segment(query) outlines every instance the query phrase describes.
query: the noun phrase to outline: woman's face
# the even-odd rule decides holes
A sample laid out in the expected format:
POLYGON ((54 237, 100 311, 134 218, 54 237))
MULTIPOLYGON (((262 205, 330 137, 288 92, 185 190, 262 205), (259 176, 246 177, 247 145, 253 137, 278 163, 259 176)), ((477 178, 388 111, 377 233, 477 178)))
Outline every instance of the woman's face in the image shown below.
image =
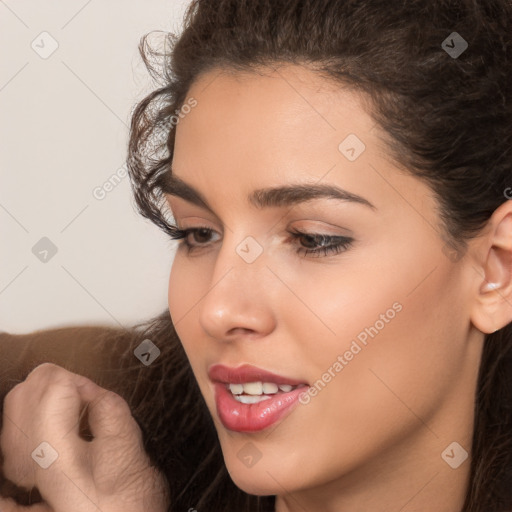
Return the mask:
POLYGON ((377 128, 354 92, 334 87, 305 67, 287 66, 266 75, 208 72, 188 92, 198 103, 177 125, 173 174, 197 191, 210 208, 177 191, 166 195, 179 229, 209 228, 187 236, 192 252, 181 242, 173 262, 168 295, 170 313, 216 427, 228 470, 235 483, 249 494, 282 494, 338 486, 368 485, 360 478, 392 463, 393 475, 411 476, 411 465, 429 475, 453 472, 441 454, 454 440, 468 450, 480 344, 471 341, 477 335, 469 320, 469 266, 450 257, 438 228, 440 224, 433 193, 422 181, 399 170, 387 156, 377 128), (235 369, 248 364, 281 377, 250 374, 227 375, 213 372, 212 378, 236 383, 263 381, 269 398, 258 398, 264 385, 233 386, 233 392, 209 379, 209 369, 218 363, 235 369), (301 193, 329 186, 344 190, 338 197, 323 195, 299 201, 301 193), (276 388, 280 379, 307 384, 298 391, 276 388), (298 191, 254 195, 256 190, 299 186, 298 191), (258 205, 254 197, 269 200, 258 205))

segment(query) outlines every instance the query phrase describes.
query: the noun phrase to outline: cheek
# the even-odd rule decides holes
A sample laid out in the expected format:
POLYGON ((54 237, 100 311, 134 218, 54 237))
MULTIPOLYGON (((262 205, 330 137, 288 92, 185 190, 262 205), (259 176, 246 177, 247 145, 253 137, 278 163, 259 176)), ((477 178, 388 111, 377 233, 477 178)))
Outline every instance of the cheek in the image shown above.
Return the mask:
MULTIPOLYGON (((319 378, 319 401, 332 400, 331 410, 336 418, 334 402, 341 401, 354 412, 353 418, 369 418, 369 411, 386 403, 394 404, 391 409, 396 413, 402 404, 393 391, 407 404, 429 407, 433 405, 424 402, 442 394, 442 389, 447 386, 458 369, 464 348, 462 335, 467 327, 464 307, 460 305, 460 288, 457 283, 458 276, 434 245, 430 251, 374 251, 378 255, 389 254, 373 261, 360 262, 357 272, 349 270, 349 260, 334 278, 311 274, 302 283, 301 303, 291 297, 282 302, 288 313, 285 322, 293 331, 292 339, 301 340, 302 360, 310 362, 311 374, 307 377, 316 382, 319 378), (308 312, 303 304, 311 305, 308 312)), ((347 426, 347 420, 340 415, 339 421, 347 426)), ((357 420, 350 420, 355 427, 360 428, 357 420)))
MULTIPOLYGON (((456 308, 457 287, 450 280, 450 269, 441 265, 425 280, 426 266, 410 264, 401 268, 401 279, 396 279, 394 273, 372 273, 369 268, 363 281, 348 274, 339 276, 339 281, 315 279, 311 274, 302 284, 317 284, 303 289, 301 301, 283 300, 280 311, 288 310, 288 317, 281 319, 291 332, 289 337, 302 348, 293 352, 315 392, 309 402, 299 406, 279 429, 282 438, 301 446, 301 450, 286 455, 287 462, 283 464, 283 450, 262 444, 261 449, 266 456, 269 472, 281 467, 282 475, 295 475, 294 468, 306 466, 300 477, 304 482, 323 481, 339 473, 347 472, 375 457, 387 446, 392 446, 418 430, 431 435, 425 427, 440 408, 458 372, 463 354, 462 334, 464 326, 464 310, 456 308), (317 292, 319 281, 323 284, 321 293, 317 292), (303 304, 309 304, 314 312, 307 310, 303 304), (337 453, 341 456, 333 459, 332 453, 337 453)), ((237 466, 236 454, 233 450, 231 464, 241 478, 246 475, 237 466)), ((298 485, 296 476, 281 484, 291 486, 298 485)), ((250 487, 250 474, 242 484, 250 487)), ((433 435, 429 442, 437 442, 433 435)), ((435 446, 436 453, 443 448, 435 446)))
POLYGON ((383 397, 380 392, 384 389, 388 400, 396 399, 379 377, 379 370, 391 389, 396 389, 411 403, 420 401, 425 394, 434 394, 449 382, 464 350, 463 335, 467 320, 464 309, 460 304, 460 289, 457 275, 435 247, 428 254, 376 251, 377 254, 387 254, 391 257, 361 264, 357 272, 345 271, 342 266, 335 279, 311 275, 303 288, 302 302, 311 305, 314 314, 292 299, 287 303, 288 325, 293 326, 294 339, 302 340, 303 356, 316 370, 316 379, 321 378, 329 370, 341 376, 329 388, 339 387, 343 395, 350 389, 349 396, 343 398, 352 402, 356 411, 361 403, 361 395, 357 390, 365 390, 365 400, 379 402, 383 397), (333 366, 339 360, 338 355, 342 358, 342 369, 338 363, 336 372, 333 366), (430 382, 433 378, 436 383, 434 387, 430 382))
POLYGON ((168 285, 168 303, 169 311, 175 327, 177 326, 180 316, 181 309, 183 306, 183 302, 179 298, 180 292, 177 290, 186 290, 183 282, 183 274, 177 270, 176 256, 171 268, 168 285))
POLYGON ((168 305, 173 324, 194 371, 197 365, 195 360, 201 357, 203 350, 198 350, 198 343, 202 343, 204 339, 204 333, 199 331, 200 327, 197 315, 201 300, 207 292, 210 277, 205 276, 203 266, 199 265, 193 261, 189 262, 186 258, 176 254, 170 273, 168 287, 168 305))
POLYGON ((181 320, 185 315, 199 300, 201 296, 201 289, 207 285, 209 277, 202 274, 204 265, 195 262, 193 258, 189 261, 178 249, 174 258, 170 273, 168 287, 168 302, 169 310, 175 326, 180 325, 181 320))
POLYGON ((171 318, 176 332, 188 356, 190 353, 190 341, 193 337, 190 332, 190 327, 187 321, 187 311, 190 310, 190 306, 194 293, 195 286, 191 281, 192 274, 188 274, 183 270, 183 266, 177 254, 171 268, 168 286, 168 305, 171 318))
POLYGON ((460 361, 464 359, 464 336, 467 320, 463 307, 457 306, 457 288, 449 269, 441 265, 425 279, 425 267, 417 266, 402 267, 401 280, 395 279, 393 273, 381 275, 377 285, 363 292, 348 281, 346 291, 333 296, 338 307, 323 318, 336 332, 336 336, 326 334, 327 350, 308 350, 307 357, 317 366, 317 378, 330 381, 318 394, 318 407, 332 411, 332 428, 342 426, 349 438, 366 432, 370 439, 381 439, 389 435, 400 435, 404 428, 418 427, 416 414, 426 421, 437 410, 461 368, 460 361), (326 373, 330 367, 337 377, 331 378, 326 373), (338 356, 342 356, 342 362, 333 368, 338 356), (345 414, 350 410, 350 420, 345 414))

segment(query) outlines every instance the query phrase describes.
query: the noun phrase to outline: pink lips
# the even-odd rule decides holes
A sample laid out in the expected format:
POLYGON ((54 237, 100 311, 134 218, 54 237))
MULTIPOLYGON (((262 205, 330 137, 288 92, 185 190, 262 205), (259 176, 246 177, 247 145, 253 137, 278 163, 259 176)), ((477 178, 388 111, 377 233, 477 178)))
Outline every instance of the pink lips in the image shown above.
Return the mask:
POLYGON ((230 368, 223 365, 217 364, 211 366, 208 371, 209 378, 214 382, 216 407, 218 416, 223 424, 227 429, 239 432, 253 432, 260 431, 274 424, 289 414, 298 402, 299 397, 307 388, 306 382, 281 376, 247 364, 236 368, 230 368), (301 386, 288 392, 281 391, 258 403, 248 404, 241 403, 234 398, 228 387, 228 383, 239 384, 258 381, 269 382, 281 385, 301 386))
POLYGON ((256 367, 248 364, 245 364, 236 368, 231 368, 220 364, 216 364, 209 367, 208 374, 211 380, 215 382, 232 383, 242 383, 262 381, 263 382, 272 382, 278 384, 286 384, 294 386, 303 384, 307 384, 306 382, 281 376, 256 367))

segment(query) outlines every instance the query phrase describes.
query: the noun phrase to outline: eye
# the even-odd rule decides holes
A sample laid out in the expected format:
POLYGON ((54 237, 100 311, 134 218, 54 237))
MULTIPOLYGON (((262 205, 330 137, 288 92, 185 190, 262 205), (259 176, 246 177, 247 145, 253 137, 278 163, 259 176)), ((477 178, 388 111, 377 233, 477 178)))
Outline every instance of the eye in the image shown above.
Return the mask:
POLYGON ((322 256, 327 256, 333 254, 338 254, 345 251, 350 247, 354 240, 353 238, 343 236, 339 235, 335 236, 316 233, 307 233, 296 230, 290 233, 293 239, 298 240, 306 241, 306 247, 298 247, 296 252, 305 256, 309 255, 313 255, 317 257, 322 256))
MULTIPOLYGON (((317 257, 340 253, 348 249, 352 244, 355 239, 339 235, 335 236, 317 233, 308 233, 295 230, 289 233, 293 242, 298 241, 302 243, 297 247, 296 252, 304 256, 312 255, 317 257)), ((198 248, 209 245, 211 235, 216 232, 210 228, 201 226, 192 228, 180 229, 176 226, 171 226, 172 231, 169 235, 172 240, 180 240, 182 245, 187 249, 187 254, 198 248)))
POLYGON ((180 240, 182 245, 186 247, 189 253, 193 248, 206 245, 209 238, 214 232, 211 228, 203 227, 199 227, 183 229, 180 229, 176 226, 171 226, 172 231, 170 234, 170 238, 173 240, 180 240), (190 235, 192 235, 196 243, 190 242, 190 235))

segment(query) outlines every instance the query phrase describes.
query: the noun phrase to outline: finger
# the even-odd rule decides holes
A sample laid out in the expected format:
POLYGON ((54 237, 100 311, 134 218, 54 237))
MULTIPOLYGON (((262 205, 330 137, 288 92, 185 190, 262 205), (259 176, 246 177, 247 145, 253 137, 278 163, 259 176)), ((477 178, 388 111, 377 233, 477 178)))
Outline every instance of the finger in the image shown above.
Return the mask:
POLYGON ((77 422, 82 404, 77 388, 90 380, 85 377, 71 372, 51 363, 43 363, 30 372, 25 381, 14 387, 6 396, 4 402, 4 410, 14 424, 30 438, 36 437, 51 422, 51 430, 55 437, 61 437, 77 426, 77 422))
POLYGON ((64 455, 64 463, 66 467, 74 466, 83 455, 83 440, 78 435, 80 423, 80 411, 83 405, 81 395, 78 391, 78 386, 88 385, 89 379, 70 372, 55 365, 46 363, 35 368, 24 382, 18 385, 9 392, 4 401, 4 423, 0 437, 0 443, 4 458, 3 470, 8 479, 20 486, 29 488, 35 485, 40 472, 56 461, 59 465, 62 461, 59 455, 64 455))
POLYGON ((114 437, 131 438, 139 438, 139 434, 140 430, 136 422, 126 401, 119 395, 111 391, 102 388, 91 382, 85 384, 79 388, 79 392, 83 400, 89 402, 88 413, 89 428, 96 441, 114 437))
MULTIPOLYGON (((97 495, 89 466, 91 444, 80 438, 80 412, 85 404, 89 408, 105 394, 107 391, 85 377, 66 371, 54 374, 46 383, 47 389, 41 398, 39 406, 42 412, 38 413, 39 435, 38 439, 45 439, 45 446, 31 454, 31 464, 33 472, 29 474, 30 482, 24 486, 36 486, 50 508, 47 510, 68 511, 71 503, 78 506, 70 509, 85 511, 97 511, 97 495), (53 462, 48 466, 35 464, 40 461, 48 460, 53 462)), ((34 378, 32 384, 37 383, 34 378)), ((31 508, 26 512, 32 512, 31 508)))
POLYGON ((104 391, 99 400, 95 401, 89 410, 89 426, 94 438, 90 444, 90 462, 97 488, 108 494, 117 492, 115 489, 135 487, 139 493, 146 481, 153 481, 153 476, 148 472, 149 460, 144 448, 142 433, 132 414, 128 404, 121 396, 109 391, 104 391))
POLYGON ((34 469, 31 463, 30 454, 33 449, 32 432, 25 418, 26 414, 23 403, 24 399, 23 389, 18 385, 4 399, 2 431, 0 433, 0 448, 2 452, 2 474, 15 485, 29 489, 34 486, 35 478, 34 469))
POLYGON ((61 368, 59 374, 54 376, 53 380, 48 383, 46 390, 41 399, 41 407, 44 411, 45 419, 51 422, 55 437, 68 437, 71 432, 78 435, 79 431, 81 413, 89 400, 84 398, 83 394, 80 392, 80 388, 91 386, 97 388, 99 394, 101 387, 97 386, 89 379, 81 375, 70 372, 61 368))

